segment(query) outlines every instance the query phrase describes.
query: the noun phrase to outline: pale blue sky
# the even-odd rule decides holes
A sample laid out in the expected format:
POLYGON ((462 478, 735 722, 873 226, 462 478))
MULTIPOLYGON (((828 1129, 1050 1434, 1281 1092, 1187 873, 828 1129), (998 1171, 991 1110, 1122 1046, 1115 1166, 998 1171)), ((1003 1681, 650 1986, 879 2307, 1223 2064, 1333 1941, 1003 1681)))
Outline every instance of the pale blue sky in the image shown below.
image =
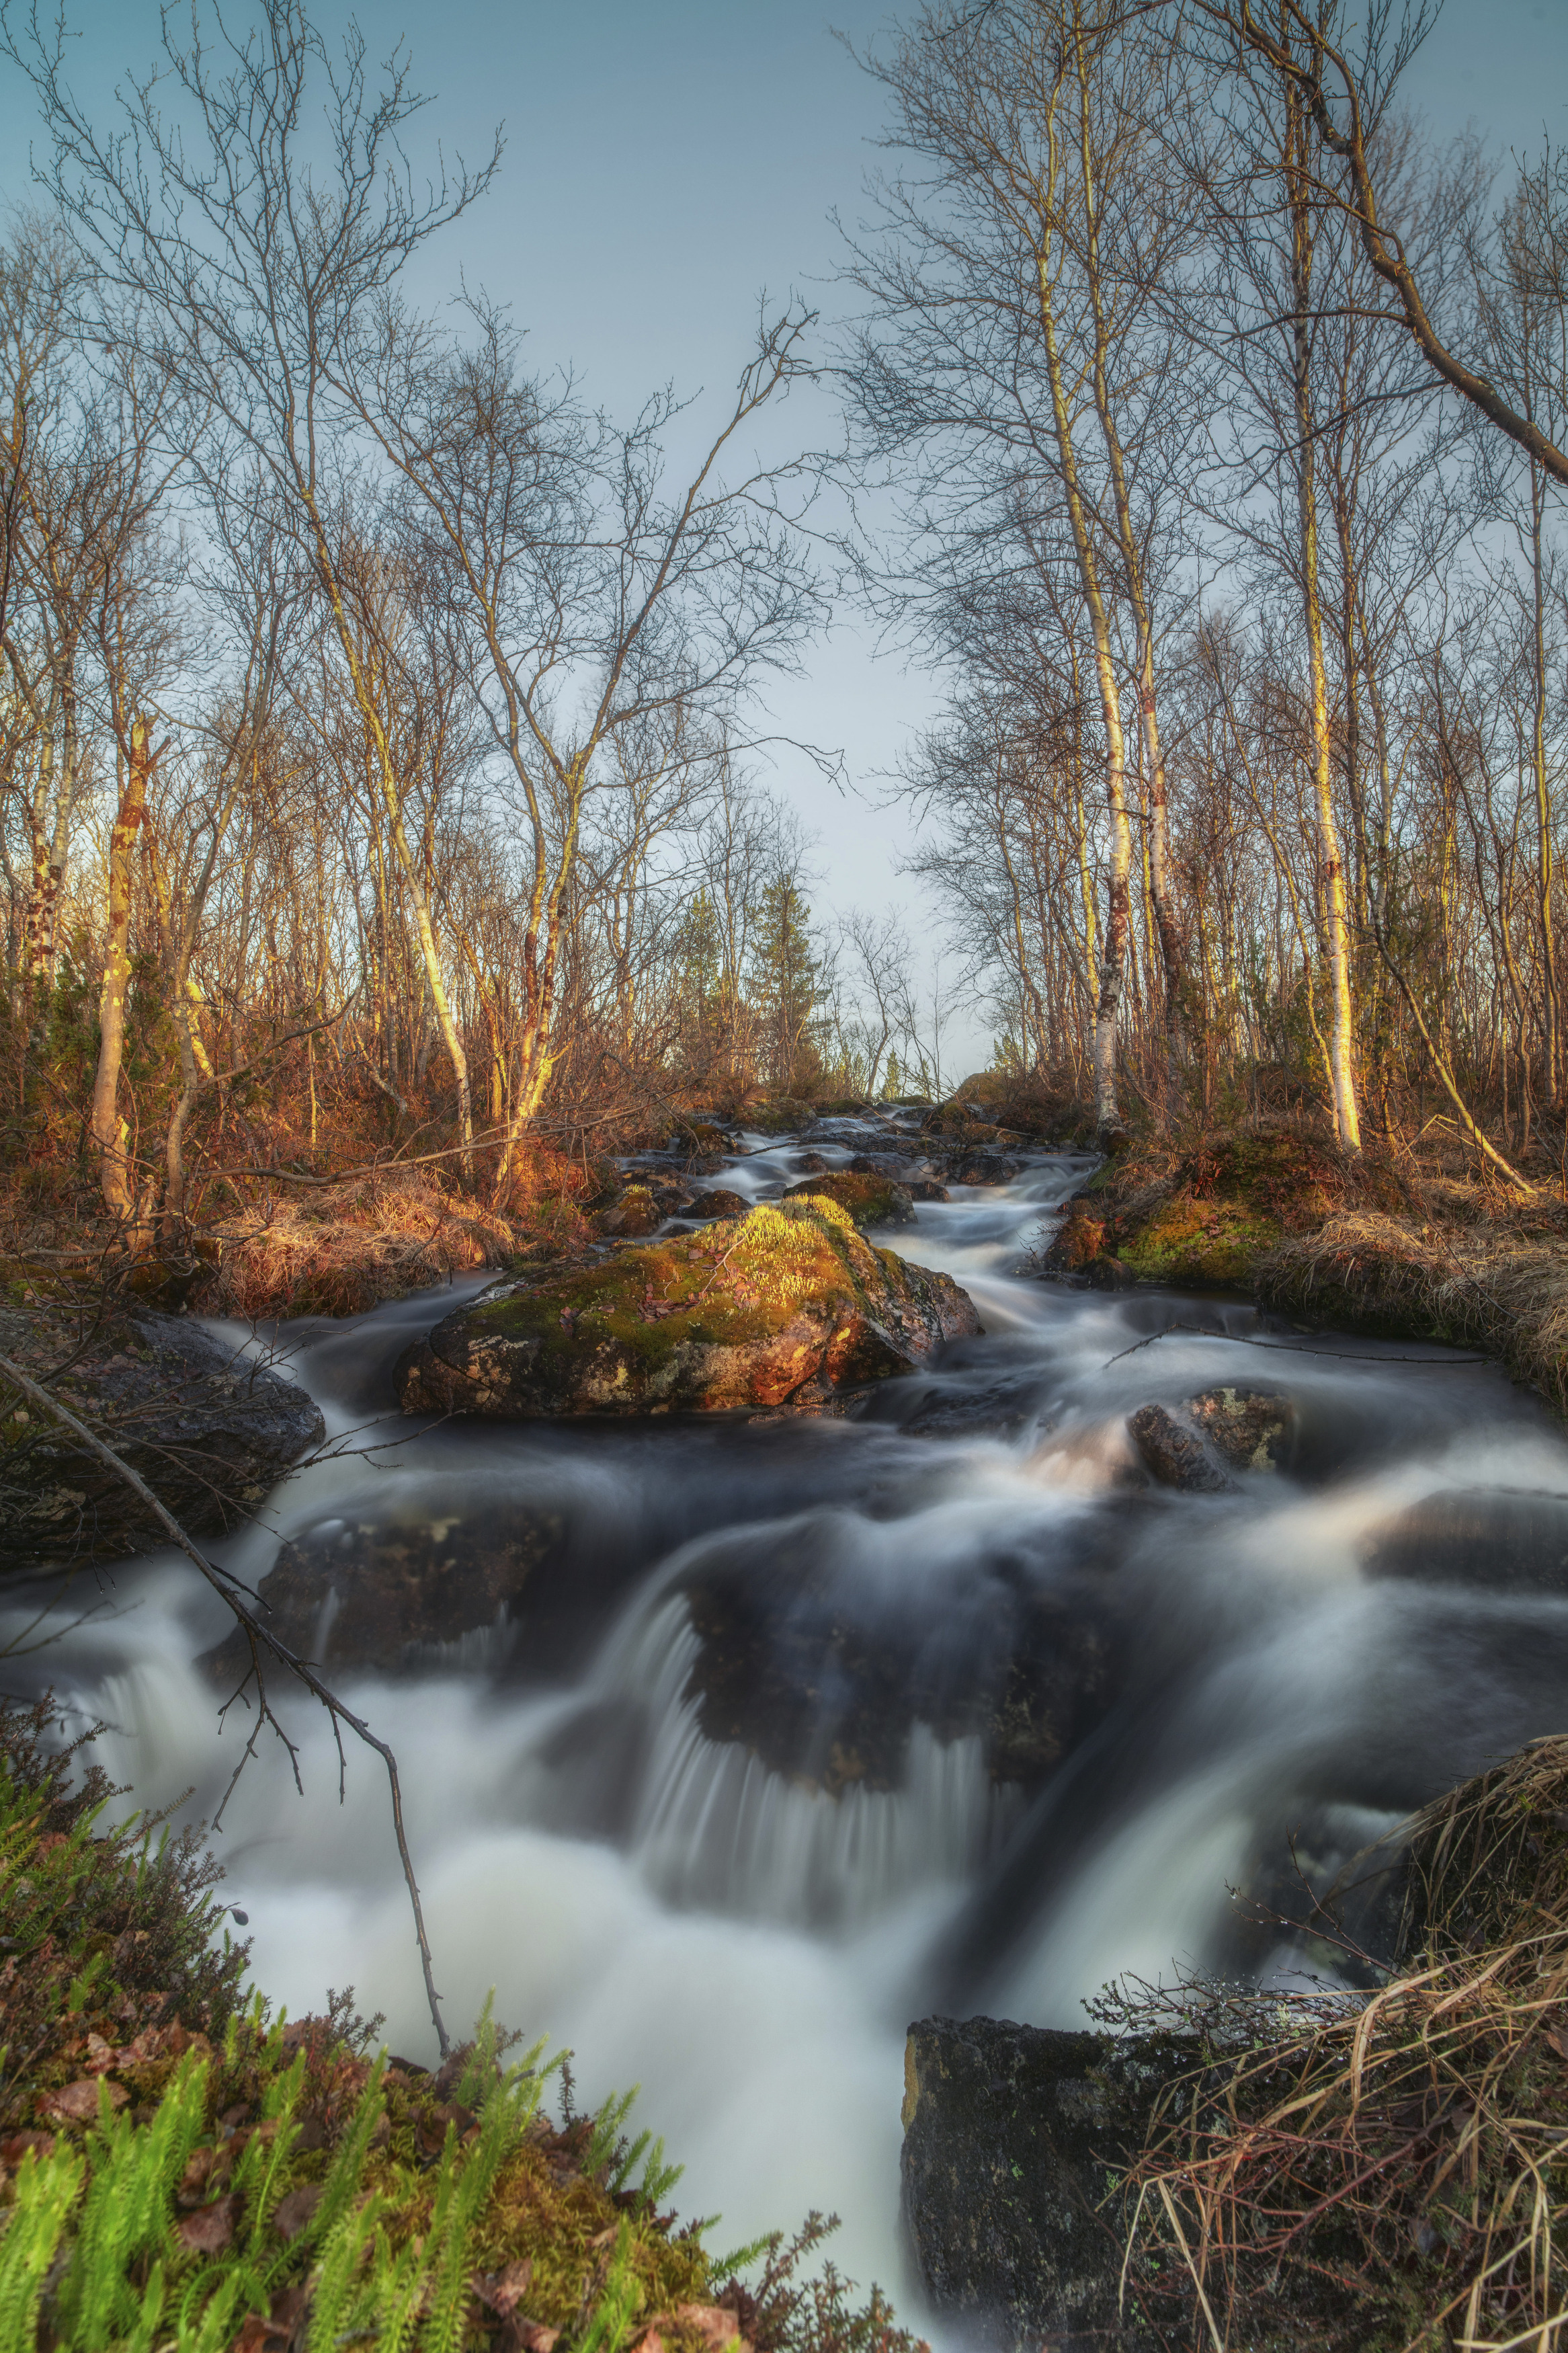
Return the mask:
MULTIPOLYGON (((572 362, 595 399, 624 414, 663 381, 721 396, 743 360, 759 291, 801 291, 833 311, 836 246, 829 212, 854 216, 881 113, 879 94, 831 37, 836 25, 863 44, 889 13, 874 0, 714 0, 494 1, 397 1, 361 14, 375 45, 405 33, 421 87, 438 95, 426 121, 450 149, 482 150, 496 121, 504 120, 508 150, 500 188, 430 260, 483 281, 529 327, 533 364, 572 362)), ((1473 125, 1500 148, 1568 134, 1568 0, 1450 0, 1406 84, 1409 98, 1444 135, 1473 125)), ((868 792, 932 702, 926 681, 890 660, 874 661, 862 634, 848 626, 810 657, 808 679, 773 697, 782 730, 845 747, 851 776, 868 792)), ((783 754, 778 776, 822 839, 820 903, 875 905, 910 892, 894 873, 904 822, 832 792, 797 756, 783 754)), ((83 37, 74 78, 84 95, 106 96, 118 72, 153 59, 158 14, 151 0, 68 2, 68 20, 83 37)), ((0 200, 26 199, 32 94, 10 69, 0 69, 0 200)), ((335 3, 318 12, 327 26, 349 13, 335 3)))

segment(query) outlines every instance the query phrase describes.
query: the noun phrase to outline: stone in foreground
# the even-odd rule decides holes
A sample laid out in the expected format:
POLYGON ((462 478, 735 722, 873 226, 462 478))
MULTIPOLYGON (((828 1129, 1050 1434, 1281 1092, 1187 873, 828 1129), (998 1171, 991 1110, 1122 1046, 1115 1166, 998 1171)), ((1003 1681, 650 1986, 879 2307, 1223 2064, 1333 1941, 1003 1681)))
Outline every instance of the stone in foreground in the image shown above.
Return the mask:
POLYGON ((776 1409, 813 1410, 887 1377, 907 1373, 946 1341, 981 1331, 972 1301, 952 1280, 870 1247, 836 1202, 816 1196, 754 1208, 742 1219, 718 1221, 701 1233, 622 1250, 597 1264, 539 1285, 499 1285, 447 1319, 401 1360, 397 1381, 405 1412, 464 1412, 500 1419, 776 1409))
POLYGON ((1002 2021, 930 2018, 910 2027, 906 2048, 900 2200, 906 2233, 930 2304, 964 2344, 1001 2353, 1042 2342, 1057 2353, 1144 2353, 1156 2340, 1119 2301, 1125 2239, 1115 2193, 1119 2178, 1143 2142, 1158 2094, 1196 2064, 1196 2046, 1176 2038, 1126 2038, 1033 2028, 1002 2021))
MULTIPOLYGON (((64 1311, 9 1312, 0 1321, 5 1350, 41 1375, 65 1357, 68 1367, 56 1384, 60 1401, 123 1457, 194 1536, 218 1535, 244 1523, 282 1473, 325 1434, 321 1413, 308 1394, 193 1322, 140 1307, 126 1316, 110 1317, 85 1336, 64 1311)), ((162 1525, 131 1489, 66 1429, 20 1403, 8 1411, 0 1438, 0 1575, 79 1567, 146 1552, 169 1541, 162 1525)))

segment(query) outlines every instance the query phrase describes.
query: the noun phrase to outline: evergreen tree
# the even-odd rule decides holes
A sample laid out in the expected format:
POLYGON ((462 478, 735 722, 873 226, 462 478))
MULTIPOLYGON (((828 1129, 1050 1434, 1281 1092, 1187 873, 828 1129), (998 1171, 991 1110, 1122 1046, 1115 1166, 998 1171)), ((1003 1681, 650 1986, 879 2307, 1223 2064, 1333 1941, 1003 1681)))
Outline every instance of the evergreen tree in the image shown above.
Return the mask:
POLYGON ((825 996, 819 961, 814 953, 809 927, 810 912, 793 872, 779 872, 764 890, 753 922, 749 984, 752 1003, 758 1018, 763 1071, 768 1082, 784 1092, 798 1092, 814 1084, 821 1060, 812 1033, 815 1015, 825 996))

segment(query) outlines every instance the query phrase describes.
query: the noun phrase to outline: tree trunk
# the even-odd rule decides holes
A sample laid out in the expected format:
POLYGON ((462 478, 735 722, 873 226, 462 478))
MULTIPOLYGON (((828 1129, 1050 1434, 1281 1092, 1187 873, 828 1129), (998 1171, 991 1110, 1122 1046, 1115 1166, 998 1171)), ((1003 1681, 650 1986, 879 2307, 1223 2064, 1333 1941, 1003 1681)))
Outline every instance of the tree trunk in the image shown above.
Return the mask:
POLYGON ((125 1005, 130 976, 129 937, 136 847, 143 820, 150 766, 147 723, 141 720, 133 722, 124 789, 111 833, 109 867, 107 941, 100 1011, 100 1045, 91 1100, 90 1132, 99 1155, 101 1189, 109 1212, 123 1224, 133 1211, 133 1190, 126 1150, 126 1127, 118 1112, 118 1090, 123 1053, 125 1005))

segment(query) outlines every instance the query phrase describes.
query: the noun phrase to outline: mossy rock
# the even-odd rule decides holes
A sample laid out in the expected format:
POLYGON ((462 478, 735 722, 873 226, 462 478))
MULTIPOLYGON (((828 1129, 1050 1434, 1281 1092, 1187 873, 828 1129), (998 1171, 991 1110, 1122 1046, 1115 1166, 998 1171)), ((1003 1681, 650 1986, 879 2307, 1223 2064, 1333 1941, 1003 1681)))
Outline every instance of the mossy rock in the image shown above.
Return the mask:
POLYGON ((943 1342, 981 1329, 971 1300, 949 1279, 869 1247, 837 1202, 816 1196, 762 1206, 690 1235, 621 1250, 595 1265, 538 1285, 500 1284, 447 1318, 398 1365, 399 1390, 405 1412, 463 1411, 505 1419, 816 1407, 889 1376, 908 1371, 943 1342))
POLYGON ((841 1171, 811 1176, 788 1188, 784 1198, 828 1198, 847 1213, 858 1229, 891 1224, 907 1224, 914 1222, 913 1198, 907 1187, 885 1176, 841 1171))
POLYGON ((1196 1200, 1184 1193, 1170 1201, 1119 1254, 1121 1261, 1140 1280, 1194 1287, 1232 1287, 1248 1284, 1256 1261, 1279 1240, 1282 1229, 1276 1220, 1256 1214, 1241 1203, 1218 1199, 1196 1200))
POLYGON ((770 1135, 797 1133, 810 1125, 817 1115, 816 1106, 803 1100, 784 1097, 750 1107, 742 1113, 743 1124, 752 1131, 770 1135))
POLYGON ((600 1212, 594 1221, 600 1234, 639 1238, 653 1234, 664 1220, 667 1212, 647 1185, 638 1183, 628 1186, 617 1200, 600 1212))

